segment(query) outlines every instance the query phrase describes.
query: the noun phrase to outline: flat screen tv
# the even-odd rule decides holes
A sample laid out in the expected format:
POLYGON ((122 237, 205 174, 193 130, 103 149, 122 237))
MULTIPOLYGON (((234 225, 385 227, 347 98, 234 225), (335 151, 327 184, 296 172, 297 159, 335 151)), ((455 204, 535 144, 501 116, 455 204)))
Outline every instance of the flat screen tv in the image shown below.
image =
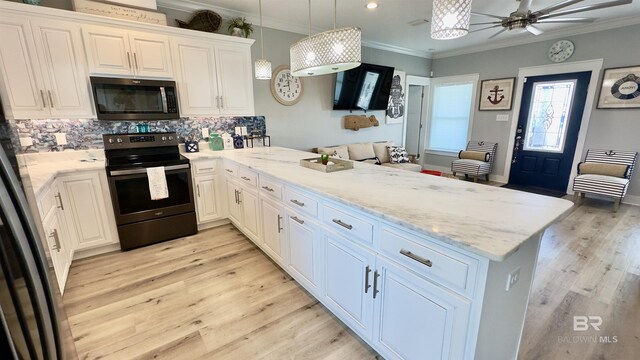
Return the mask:
POLYGON ((388 105, 393 76, 394 68, 386 66, 362 63, 359 67, 346 71, 337 73, 336 76, 333 107, 334 110, 386 110, 388 105))

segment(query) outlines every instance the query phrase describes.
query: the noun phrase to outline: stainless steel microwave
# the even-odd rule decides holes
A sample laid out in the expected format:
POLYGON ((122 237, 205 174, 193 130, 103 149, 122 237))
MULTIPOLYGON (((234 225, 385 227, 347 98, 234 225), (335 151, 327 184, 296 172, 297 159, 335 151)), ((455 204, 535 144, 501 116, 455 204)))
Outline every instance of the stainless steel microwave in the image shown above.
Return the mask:
POLYGON ((134 121, 179 119, 179 113, 175 81, 147 80, 120 78, 90 77, 92 91, 96 108, 97 118, 101 120, 127 120, 134 121))

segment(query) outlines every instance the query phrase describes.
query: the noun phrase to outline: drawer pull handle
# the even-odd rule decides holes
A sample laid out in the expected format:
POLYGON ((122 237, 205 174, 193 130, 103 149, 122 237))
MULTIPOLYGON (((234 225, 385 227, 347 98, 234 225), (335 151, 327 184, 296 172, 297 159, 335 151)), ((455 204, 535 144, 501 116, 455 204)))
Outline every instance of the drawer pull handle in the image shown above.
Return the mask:
POLYGON ((353 228, 353 226, 349 224, 345 223, 338 219, 333 219, 332 221, 337 224, 349 230, 352 230, 353 228))
POLYGON ((213 168, 200 168, 200 171, 209 171, 213 170, 213 168))
POLYGON ((376 299, 377 294, 379 293, 378 286, 378 279, 380 276, 380 275, 377 270, 374 272, 373 291, 373 299, 376 299))
POLYGON ((293 203, 296 205, 301 206, 299 207, 304 207, 305 205, 304 203, 299 201, 295 199, 293 199, 289 201, 293 203))
POLYGON ((247 177, 243 176, 240 178, 246 181, 250 181, 251 179, 247 177))
POLYGON ((365 294, 368 293, 368 289, 371 288, 371 285, 369 285, 369 275, 371 271, 371 269, 367 264, 365 271, 365 288, 364 290, 365 294))
POLYGON ((267 186, 262 186, 263 189, 268 191, 270 192, 274 192, 274 189, 267 186))
POLYGON ((226 169, 224 170, 230 173, 233 173, 233 170, 229 169, 226 169))
POLYGON ((421 257, 409 251, 401 248, 400 253, 401 254, 425 265, 428 267, 432 267, 432 261, 429 260, 421 257))
POLYGON ((302 225, 304 224, 304 220, 302 220, 294 216, 292 217, 291 218, 291 219, 297 222, 302 225))
POLYGON ((59 191, 57 195, 54 195, 54 197, 58 199, 58 201, 56 201, 56 207, 64 211, 64 208, 62 199, 60 194, 59 191), (59 205, 57 204, 58 202, 59 201, 59 205))

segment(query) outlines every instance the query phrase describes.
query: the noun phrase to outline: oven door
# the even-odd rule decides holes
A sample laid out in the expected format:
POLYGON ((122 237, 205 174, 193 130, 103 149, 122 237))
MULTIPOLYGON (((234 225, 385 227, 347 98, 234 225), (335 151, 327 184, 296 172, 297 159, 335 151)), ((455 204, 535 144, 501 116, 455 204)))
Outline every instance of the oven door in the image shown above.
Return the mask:
POLYGON ((156 200, 151 199, 148 180, 145 168, 112 171, 108 173, 110 191, 117 225, 121 225, 195 211, 190 168, 188 164, 165 166, 165 173, 169 197, 164 199, 156 200))

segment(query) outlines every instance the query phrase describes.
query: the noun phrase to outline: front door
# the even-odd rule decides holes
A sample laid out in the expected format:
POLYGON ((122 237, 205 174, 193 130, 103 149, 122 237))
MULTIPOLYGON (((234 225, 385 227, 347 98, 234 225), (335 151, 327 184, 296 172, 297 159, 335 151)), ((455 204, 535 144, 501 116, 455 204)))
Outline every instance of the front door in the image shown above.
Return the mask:
POLYGON ((570 176, 590 80, 591 72, 576 73, 529 77, 524 84, 521 109, 519 115, 509 181, 510 185, 526 186, 564 192, 566 191, 570 176))

